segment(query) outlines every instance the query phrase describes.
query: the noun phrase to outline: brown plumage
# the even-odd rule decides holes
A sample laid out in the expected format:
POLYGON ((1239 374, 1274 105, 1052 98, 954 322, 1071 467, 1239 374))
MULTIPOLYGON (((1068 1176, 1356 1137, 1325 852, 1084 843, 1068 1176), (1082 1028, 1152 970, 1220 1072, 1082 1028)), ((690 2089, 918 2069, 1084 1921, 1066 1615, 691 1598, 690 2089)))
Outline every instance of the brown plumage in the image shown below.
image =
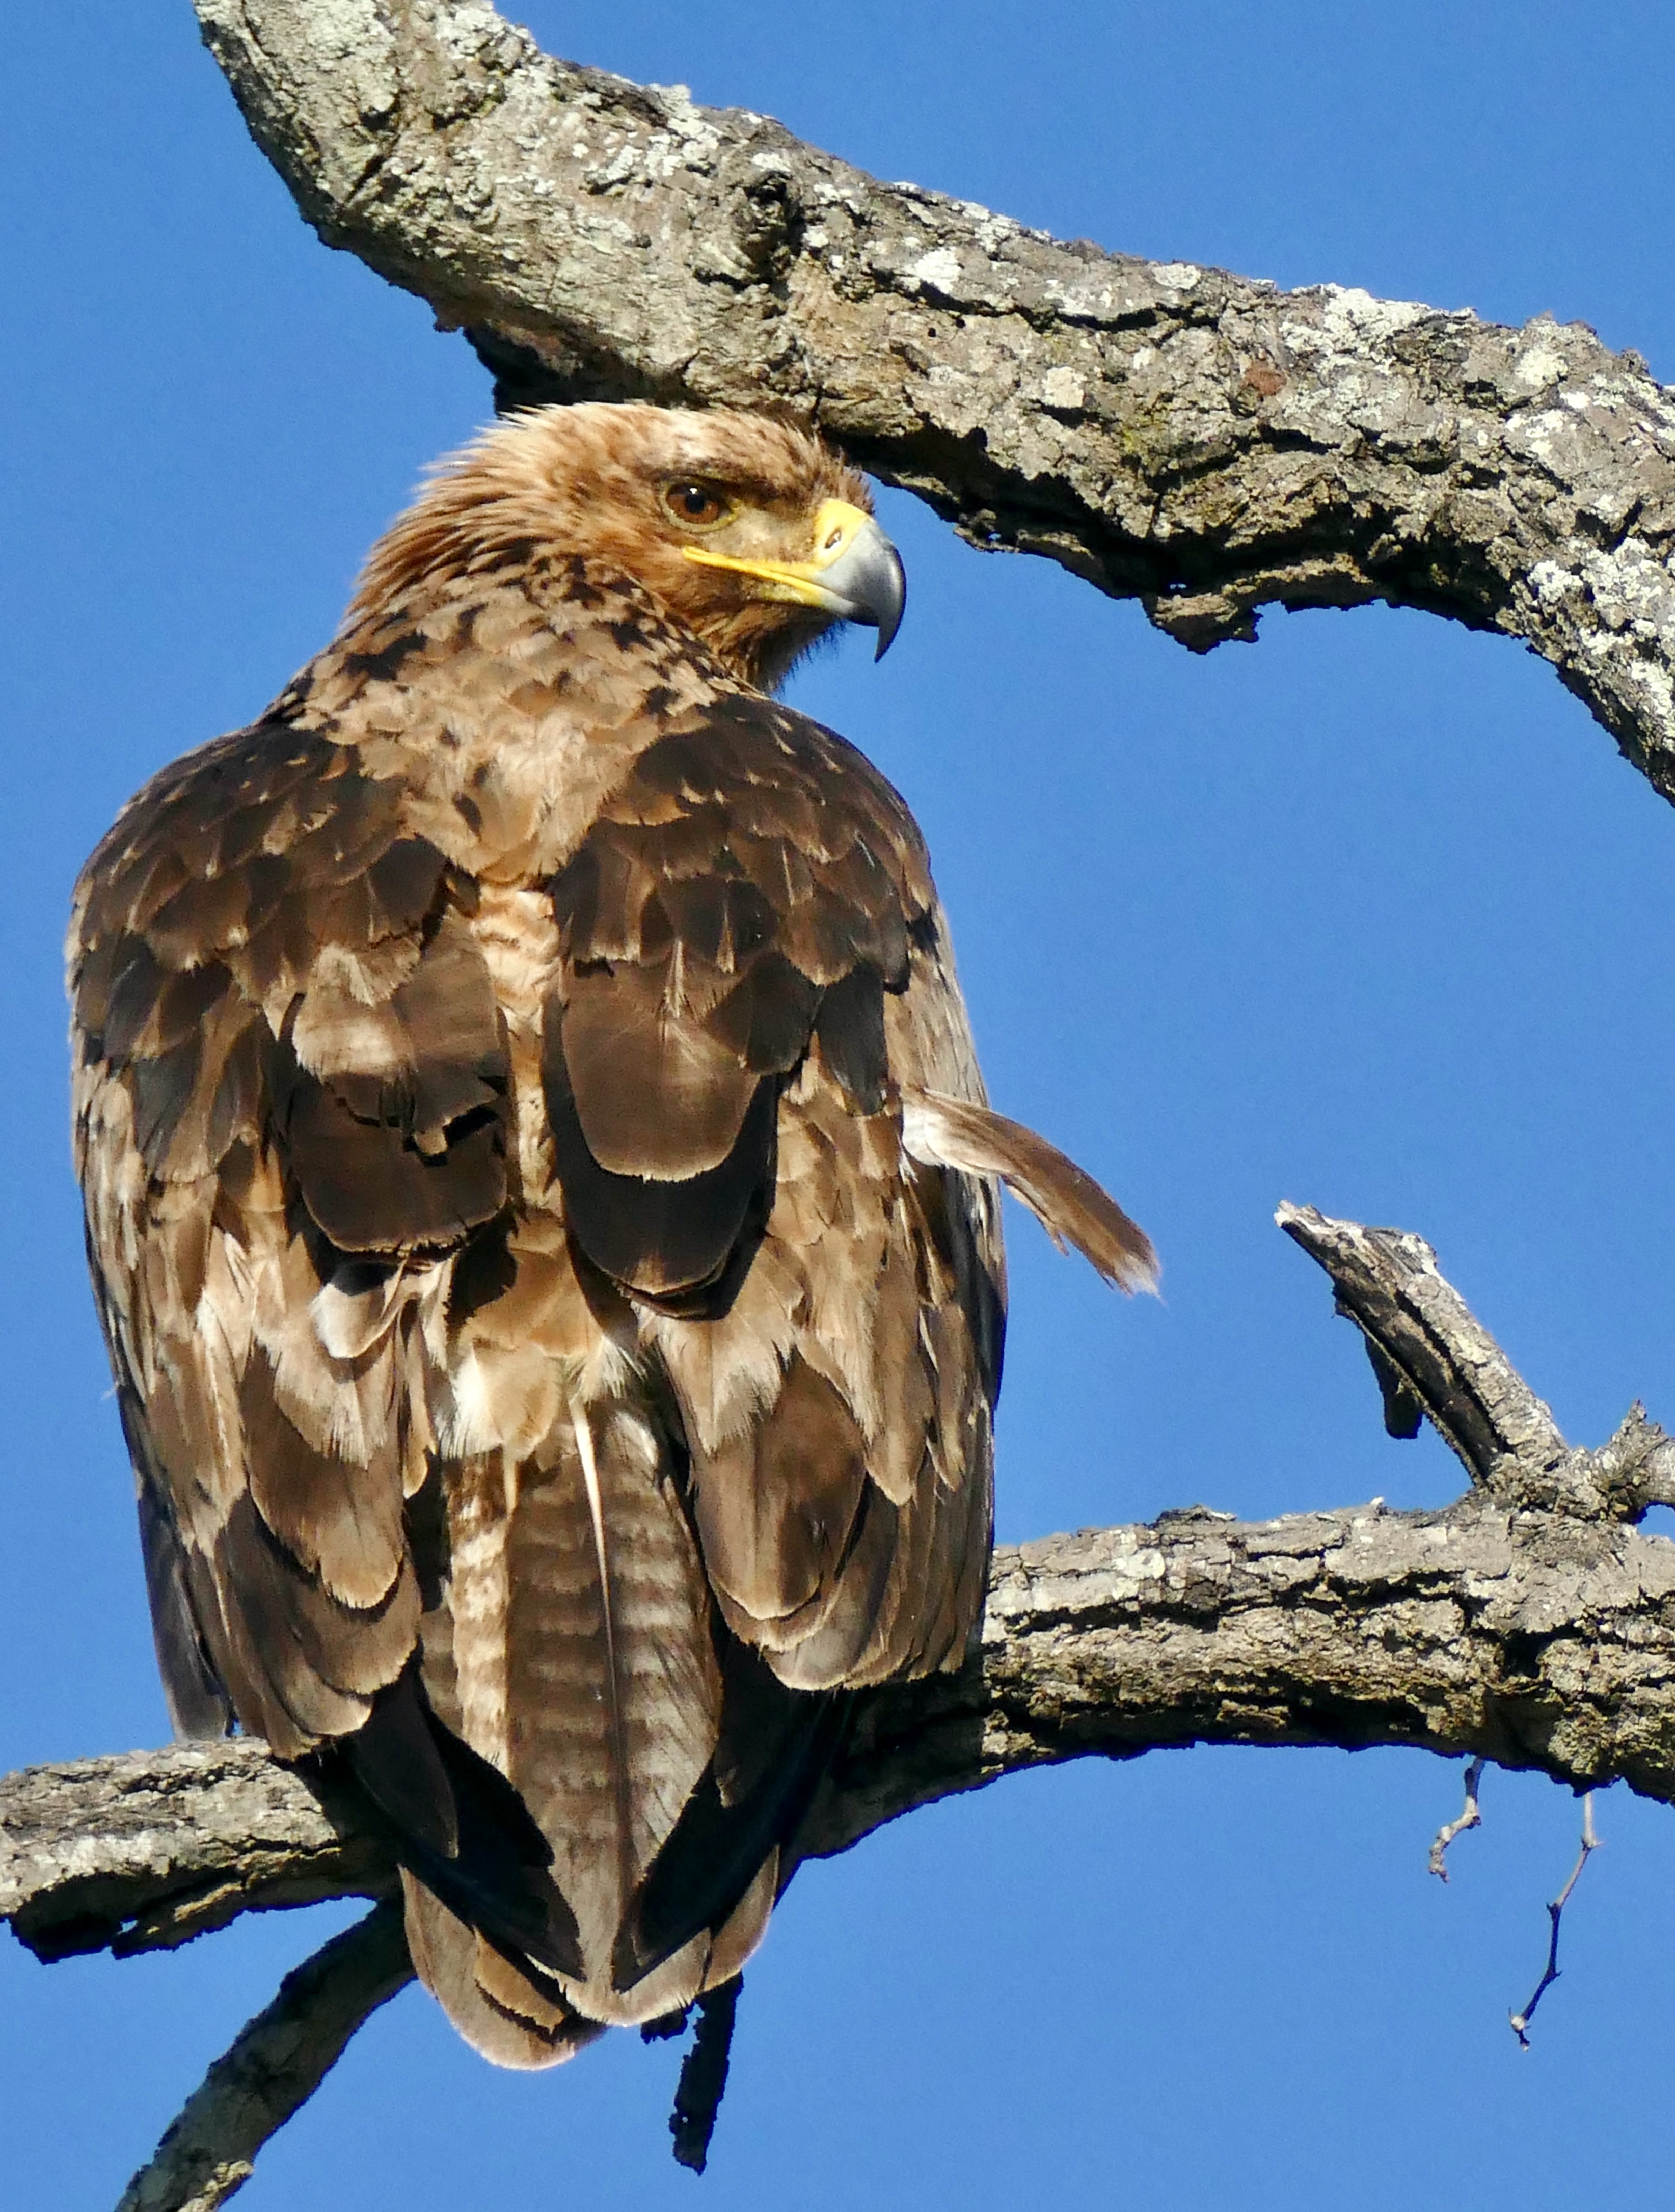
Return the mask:
POLYGON ((900 581, 859 481, 810 438, 744 416, 577 406, 498 427, 444 470, 375 550, 340 634, 256 723, 167 769, 127 808, 83 872, 70 937, 77 1148, 92 1263, 136 1474, 157 1645, 178 1728, 194 1734, 240 1726, 354 1777, 402 1858, 415 1962, 465 2035, 502 2063, 550 2064, 610 2024, 663 2015, 738 1972, 794 1863, 797 1827, 859 1686, 959 1664, 982 1606, 1004 1307, 997 1176, 1126 1287, 1150 1279, 1146 1240, 1078 1169, 986 1106, 922 842, 899 796, 843 741, 763 695, 799 652, 844 614, 894 628, 900 581))

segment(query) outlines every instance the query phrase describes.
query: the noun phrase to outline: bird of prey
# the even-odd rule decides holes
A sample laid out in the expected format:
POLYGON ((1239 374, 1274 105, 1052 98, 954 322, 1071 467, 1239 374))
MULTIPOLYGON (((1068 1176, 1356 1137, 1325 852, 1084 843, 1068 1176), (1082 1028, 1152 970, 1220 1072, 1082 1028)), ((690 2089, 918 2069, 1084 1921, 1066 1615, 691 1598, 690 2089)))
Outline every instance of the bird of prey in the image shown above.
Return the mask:
POLYGON ((990 1546, 992 1443, 1004 1310, 999 1180, 1126 1288, 1150 1279, 1151 1247, 1097 1185, 1041 1139, 987 1109, 922 839, 901 797, 856 750, 770 696, 794 659, 835 622, 876 625, 882 653, 902 612, 902 573, 859 477, 800 429, 743 414, 579 404, 531 411, 492 428, 440 470, 373 552, 340 631, 255 723, 167 767, 128 805, 82 873, 70 937, 76 1146, 92 1267, 134 1470, 156 1646, 177 1730, 193 1736, 241 1729, 356 1789, 401 1865, 414 1963, 464 2036, 501 2064, 550 2065, 615 2023, 648 2022, 730 1981, 760 1939, 859 1688, 959 1666, 980 1620, 990 1546))

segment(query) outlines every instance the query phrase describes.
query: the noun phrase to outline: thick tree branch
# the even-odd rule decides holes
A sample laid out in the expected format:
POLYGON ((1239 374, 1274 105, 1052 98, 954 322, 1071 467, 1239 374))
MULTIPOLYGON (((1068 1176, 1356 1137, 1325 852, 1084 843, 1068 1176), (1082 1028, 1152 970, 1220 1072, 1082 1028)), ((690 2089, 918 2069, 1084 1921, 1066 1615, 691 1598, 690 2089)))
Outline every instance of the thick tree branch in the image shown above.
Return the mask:
POLYGON ((908 185, 884 185, 747 112, 699 110, 680 88, 643 88, 550 58, 480 0, 195 0, 204 33, 252 129, 320 235, 433 303, 443 324, 465 326, 501 377, 501 400, 591 397, 783 406, 820 424, 880 476, 918 491, 976 543, 1049 554, 1111 594, 1141 597, 1154 621, 1193 647, 1252 635, 1256 608, 1392 601, 1528 639, 1667 796, 1675 789, 1675 396, 1584 327, 1538 319, 1519 331, 1331 286, 1291 293, 1212 270, 1114 256, 908 185))
POLYGON ((0 1778, 0 1915, 46 1963, 108 1947, 118 1957, 172 1946, 222 1925, 242 1911, 302 1905, 346 1894, 385 1895, 394 1889, 396 1875, 382 1850, 321 1787, 278 1763, 258 1741, 189 1744, 32 1769, 0 1778))
MULTIPOLYGON (((1393 1512, 1375 1504, 1250 1524, 1198 1507, 1154 1523, 1054 1537, 997 1553, 982 1650, 960 1674, 872 1694, 854 1742, 804 1839, 811 1854, 836 1851, 914 1807, 1038 1765, 1203 1743, 1265 1743, 1350 1748, 1395 1744, 1543 1771, 1578 1787, 1625 1778, 1641 1794, 1675 1803, 1675 1542, 1565 1512, 1518 1509, 1473 1496, 1441 1512, 1393 1512)), ((257 1744, 238 1742, 30 1770, 0 1782, 0 1910, 43 1959, 108 1944, 120 1954, 255 1910, 387 1888, 389 1870, 375 1845, 337 1837, 307 1786, 257 1744), (141 1814, 112 1818, 113 1774, 141 1814), (242 1824, 252 1803, 260 1804, 265 1832, 252 1838, 242 1824)))
MULTIPOLYGON (((1360 1327, 1402 1432, 1410 1402, 1434 1421, 1469 1469, 1473 1490, 1441 1512, 1389 1512, 1378 1504, 1248 1525, 1199 1506, 1150 1524, 1059 1536, 996 1554, 981 1646, 959 1674, 873 1692, 797 1842, 801 1856, 830 1856, 913 1808, 1037 1765, 1207 1742, 1411 1747, 1542 1771, 1581 1789, 1622 1778, 1643 1795, 1675 1802, 1675 1542, 1636 1532, 1648 1505, 1675 1498, 1675 1445, 1636 1407, 1600 1450, 1575 1450, 1416 1237, 1283 1206, 1280 1224, 1332 1276, 1338 1308, 1360 1327)), ((0 1780, 0 1912, 43 1960, 106 1946, 119 1955, 179 1942, 248 1911, 360 1893, 387 1902, 298 1971, 205 2081, 124 2201, 124 2212, 209 2212, 242 2184, 258 2145, 312 2093, 363 2018, 408 1978, 388 1857, 319 1777, 282 1766, 258 1743, 234 1741, 34 1769, 0 1780)))
MULTIPOLYGON (((1411 1747, 1540 1770, 1579 1788, 1623 1778, 1644 1796, 1675 1802, 1675 1543, 1634 1529, 1649 1503, 1670 1500, 1675 1446, 1636 1408, 1604 1449, 1574 1450, 1416 1237, 1284 1207, 1281 1223, 1331 1273, 1338 1301, 1467 1462, 1475 1488, 1445 1510, 1394 1513, 1375 1504, 1246 1525, 1202 1506, 1165 1515, 1155 1524, 1061 1535, 996 1553, 981 1646, 960 1674, 870 1693, 845 1758, 809 1816, 802 1854, 829 1855, 916 1806, 1034 1765, 1206 1742, 1411 1747)), ((246 1911, 391 1888, 389 1861, 317 1779, 279 1765, 259 1744, 235 1741, 35 1769, 0 1781, 0 1911, 44 1960, 107 1945, 118 1954, 175 1942, 246 1911)))
POLYGON ((953 1680, 880 1693, 866 1708, 854 1747, 816 1813, 808 1849, 836 1850, 910 1808, 1023 1769, 1093 1753, 1115 1758, 1200 1743, 1405 1746, 1541 1770, 1579 1787, 1623 1778, 1640 1793, 1675 1802, 1675 1543, 1558 1513, 1509 1509, 1473 1497, 1441 1513, 1393 1513, 1375 1505, 1248 1525, 1201 1510, 1166 1516, 1151 1527, 1095 1531, 1027 1546, 998 1559, 981 1659, 953 1680))

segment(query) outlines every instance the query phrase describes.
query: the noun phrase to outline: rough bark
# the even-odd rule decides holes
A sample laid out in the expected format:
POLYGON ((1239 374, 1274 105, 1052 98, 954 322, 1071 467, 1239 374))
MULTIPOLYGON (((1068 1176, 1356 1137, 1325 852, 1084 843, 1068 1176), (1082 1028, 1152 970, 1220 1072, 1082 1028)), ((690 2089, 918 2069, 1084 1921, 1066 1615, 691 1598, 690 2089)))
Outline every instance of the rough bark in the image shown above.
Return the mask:
POLYGON ((1199 265, 1150 263, 1051 236, 913 185, 882 184, 750 112, 696 108, 681 88, 646 88, 548 57, 481 0, 194 0, 204 33, 253 131, 321 237, 432 302, 442 324, 466 328, 500 375, 502 401, 586 397, 781 406, 817 423, 878 476, 918 492, 977 544, 1048 554, 1114 596, 1139 596, 1155 623, 1195 648, 1253 635, 1256 608, 1392 601, 1526 638, 1667 796, 1675 793, 1675 400, 1635 354, 1612 355, 1587 327, 1540 319, 1518 330, 1330 285, 1294 293, 1199 265))
POLYGON ((413 1979, 399 1905, 391 1899, 328 1943, 283 1980, 275 2001, 247 2025, 166 2132, 153 2159, 132 2179, 116 2212, 215 2212, 251 2176, 259 2148, 313 2092, 367 2018, 413 1979))
POLYGON ((331 1809, 334 1801, 252 1740, 191 1744, 30 1769, 0 1778, 0 1913, 37 1957, 48 1963, 107 1948, 118 1957, 170 1947, 222 1925, 244 1911, 302 1905, 346 1894, 383 1895, 395 1887, 394 1872, 376 1841, 355 1831, 351 1815, 331 1809))
MULTIPOLYGON (((915 1806, 1040 1765, 1208 1742, 1349 1747, 1396 1744, 1543 1771, 1578 1788, 1624 1778, 1642 1795, 1675 1803, 1675 1542, 1615 1522, 1472 1495, 1440 1512, 1390 1511, 1378 1504, 1247 1524, 1201 1507, 1166 1515, 1154 1524, 1056 1536, 997 1554, 982 1648, 960 1674, 873 1694, 846 1762, 816 1810, 804 1842, 814 1856, 842 1849, 915 1806)), ((125 1954, 252 1911, 388 1888, 388 1867, 371 1842, 346 1849, 302 1783, 257 1744, 237 1744, 209 1757, 195 1747, 27 1771, 0 1784, 0 1909, 44 1960, 100 1947, 125 1954), (116 1766, 148 1797, 143 1824, 118 1825, 105 1808, 116 1766), (181 1901, 214 1889, 215 1916, 183 1926, 181 1901), (243 1822, 259 1801, 267 1832, 253 1839, 243 1822)))
MULTIPOLYGON (((1381 1504, 1249 1524, 1198 1506, 1137 1528, 1083 1531, 997 1553, 980 1645, 958 1674, 874 1692, 798 1840, 803 1856, 831 1855, 914 1807, 1040 1764, 1208 1742, 1409 1746, 1543 1771, 1580 1789, 1623 1778, 1642 1795, 1675 1802, 1675 1542, 1635 1528, 1651 1504, 1675 1502, 1675 1446, 1635 1407, 1604 1448, 1577 1450, 1444 1278, 1423 1240, 1284 1206, 1279 1223, 1332 1276, 1338 1306, 1363 1333, 1393 1431, 1429 1417, 1466 1466, 1472 1488, 1444 1511, 1389 1512, 1381 1504)), ((175 1943, 248 1911, 358 1893, 387 1899, 394 1873, 380 1846, 317 1774, 281 1765, 258 1743, 235 1741, 39 1768, 0 1781, 0 1912, 45 1961, 106 1946, 119 1955, 175 1943)), ((301 1967, 208 2077, 124 2199, 123 2212, 209 2212, 243 2184, 259 2145, 313 2090, 362 2020, 409 1977, 392 1904, 301 1967)))

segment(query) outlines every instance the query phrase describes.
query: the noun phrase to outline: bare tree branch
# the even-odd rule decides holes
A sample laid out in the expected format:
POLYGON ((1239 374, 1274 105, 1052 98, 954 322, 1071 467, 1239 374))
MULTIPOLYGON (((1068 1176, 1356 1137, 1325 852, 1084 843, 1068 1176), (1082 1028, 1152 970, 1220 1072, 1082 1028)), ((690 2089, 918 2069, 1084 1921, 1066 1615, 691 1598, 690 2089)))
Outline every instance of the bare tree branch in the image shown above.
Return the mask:
POLYGON ((387 1901, 324 1947, 284 1979, 274 2002, 248 2024, 226 2054, 219 2058, 120 2199, 117 2212, 215 2212, 250 2178, 259 2149, 313 2094, 367 2018, 413 1979, 398 1903, 387 1901))
MULTIPOLYGON (((982 1650, 960 1674, 875 1692, 865 1705, 854 1742, 803 1839, 805 1853, 829 1854, 919 1805, 1042 1764, 1204 1742, 1409 1747, 1541 1770, 1576 1786, 1626 1778, 1642 1795, 1675 1802, 1675 1543, 1551 1512, 1516 1511, 1469 1498, 1441 1512, 1393 1512, 1373 1506, 1245 1524, 1199 1508, 1153 1523, 1055 1537, 997 1554, 982 1650)), ((31 1770, 0 1784, 0 1906, 39 1955, 50 1960, 106 1942, 121 1954, 143 1946, 135 1931, 179 1925, 180 1869, 191 1869, 187 1898, 214 1894, 216 1925, 241 1911, 304 1901, 278 1869, 306 1863, 313 1896, 375 1893, 388 1879, 376 1847, 335 1842, 310 1791, 258 1745, 240 1742, 31 1770), (115 1765, 152 1806, 146 1824, 118 1828, 100 1810, 115 1765), (252 1844, 240 1823, 256 1783, 267 1808, 267 1836, 252 1844), (69 1811, 80 1788, 92 1801, 90 1851, 69 1811), (98 1883, 99 1917, 86 1912, 88 1881, 98 1883)))
POLYGON ((1277 1210, 1277 1223, 1334 1279, 1337 1310, 1360 1328, 1385 1396, 1388 1427, 1393 1398, 1429 1417, 1483 1493, 1512 1504, 1566 1510, 1583 1516, 1638 1521, 1653 1504, 1675 1504, 1675 1446, 1636 1404, 1611 1442, 1598 1452, 1572 1450, 1538 1398, 1437 1268, 1435 1252, 1421 1237, 1332 1219, 1310 1208, 1284 1204, 1277 1210))
POLYGON ((377 1843, 355 1829, 319 1785, 276 1762, 259 1741, 195 1743, 33 1769, 0 1778, 0 1916, 45 1963, 108 1947, 118 1957, 175 1944, 224 1924, 240 1912, 306 1905, 343 1895, 391 1893, 395 1871, 377 1843))
POLYGON ((1329 1219, 1314 1209, 1286 1204, 1277 1211, 1277 1224, 1333 1277, 1337 1310, 1361 1328, 1389 1408, 1392 1376, 1403 1407, 1425 1410, 1477 1485, 1491 1492, 1517 1485, 1520 1474, 1547 1476, 1570 1456, 1548 1407, 1536 1397, 1437 1270, 1434 1251, 1418 1237, 1329 1219))
MULTIPOLYGON (((1475 1487, 1443 1511, 1393 1512, 1374 1504, 1247 1525, 1203 1506, 1164 1515, 1155 1524, 1061 1535, 996 1553, 981 1644, 960 1674, 870 1692, 847 1748, 796 1838, 800 1857, 830 1856, 913 1808, 1038 1765, 1206 1742, 1410 1747, 1543 1771, 1584 1790, 1622 1778, 1644 1796, 1675 1803, 1675 1543, 1633 1527, 1649 1503, 1668 1498, 1673 1444, 1636 1408, 1599 1451, 1575 1450, 1438 1269, 1423 1240, 1284 1206, 1281 1224, 1331 1273, 1338 1306, 1468 1464, 1475 1487)), ((44 1960, 106 1946, 119 1954, 179 1942, 250 1911, 359 1893, 389 1899, 394 1869, 320 1778, 280 1765, 260 1744, 240 1741, 34 1769, 0 1780, 0 1912, 44 1960)), ((125 2199, 127 2212, 213 2205, 244 2177, 258 2142, 312 2092, 363 2015, 404 1978, 405 1960, 378 1948, 377 1914, 295 1975, 206 2081, 153 2162, 177 2193, 125 2199)), ((1432 1852, 1471 1823, 1468 1806, 1432 1852)))
POLYGON ((696 1999, 697 2026, 694 2042, 683 2059, 670 2123, 676 2161, 698 2173, 704 2172, 727 2079, 737 2002, 743 1982, 740 1975, 696 1999))
MULTIPOLYGON (((1642 1795, 1675 1802, 1675 1544, 1630 1525, 1666 1488, 1672 1444, 1637 1409, 1599 1452, 1573 1451, 1416 1238, 1284 1208, 1285 1226, 1332 1271, 1338 1294, 1450 1437, 1470 1437, 1480 1486, 1442 1511, 1391 1512, 1378 1504, 1248 1524, 1199 1506, 1152 1523, 1057 1536, 996 1553, 981 1647, 960 1674, 870 1692, 847 1750, 798 1838, 801 1856, 830 1855, 914 1807, 1037 1765, 1204 1742, 1411 1747, 1541 1771, 1581 1789, 1623 1778, 1642 1795)), ((259 1744, 236 1741, 32 1770, 0 1782, 0 1911, 45 1960, 106 1945, 119 1954, 173 1942, 250 1910, 390 1889, 390 1863, 317 1781, 280 1766, 259 1744)))
POLYGON ((481 0, 194 0, 204 33, 253 131, 320 235, 433 303, 443 325, 465 327, 500 377, 503 401, 590 397, 782 406, 818 422, 877 474, 919 492, 976 543, 1048 554, 1111 594, 1140 597, 1156 623, 1195 648, 1253 634, 1255 608, 1391 601, 1528 639, 1667 796, 1675 786, 1675 396, 1584 327, 1539 319, 1519 331, 1329 285, 1294 293, 1188 264, 1151 264, 1051 236, 913 185, 884 185, 747 112, 697 109, 681 88, 645 88, 549 58, 481 0))
MULTIPOLYGON (((847 1755, 802 1838, 804 1854, 828 1855, 919 1805, 1043 1764, 1204 1743, 1262 1743, 1354 1748, 1387 1743, 1541 1771, 1576 1787, 1625 1778, 1643 1796, 1675 1802, 1675 1543, 1624 1527, 1472 1498, 1437 1512, 1395 1512, 1375 1505, 1247 1523, 1197 1507, 1146 1524, 1057 1536, 997 1553, 982 1649, 961 1674, 871 1693, 847 1755)), ((240 1741, 26 1771, 0 1783, 0 1910, 46 1960, 107 1943, 120 1954, 144 1946, 144 1930, 221 1923, 240 1911, 305 1901, 289 1869, 307 1867, 310 1896, 379 1893, 390 1877, 375 1844, 336 1837, 309 1788, 258 1744, 240 1741), (113 1767, 148 1809, 129 1826, 106 1813, 113 1767), (266 1832, 252 1841, 240 1823, 258 1785, 266 1832), (215 1898, 215 1920, 194 1922, 197 1898, 215 1898), (72 1813, 82 1789, 91 1808, 84 1832, 72 1813)))

